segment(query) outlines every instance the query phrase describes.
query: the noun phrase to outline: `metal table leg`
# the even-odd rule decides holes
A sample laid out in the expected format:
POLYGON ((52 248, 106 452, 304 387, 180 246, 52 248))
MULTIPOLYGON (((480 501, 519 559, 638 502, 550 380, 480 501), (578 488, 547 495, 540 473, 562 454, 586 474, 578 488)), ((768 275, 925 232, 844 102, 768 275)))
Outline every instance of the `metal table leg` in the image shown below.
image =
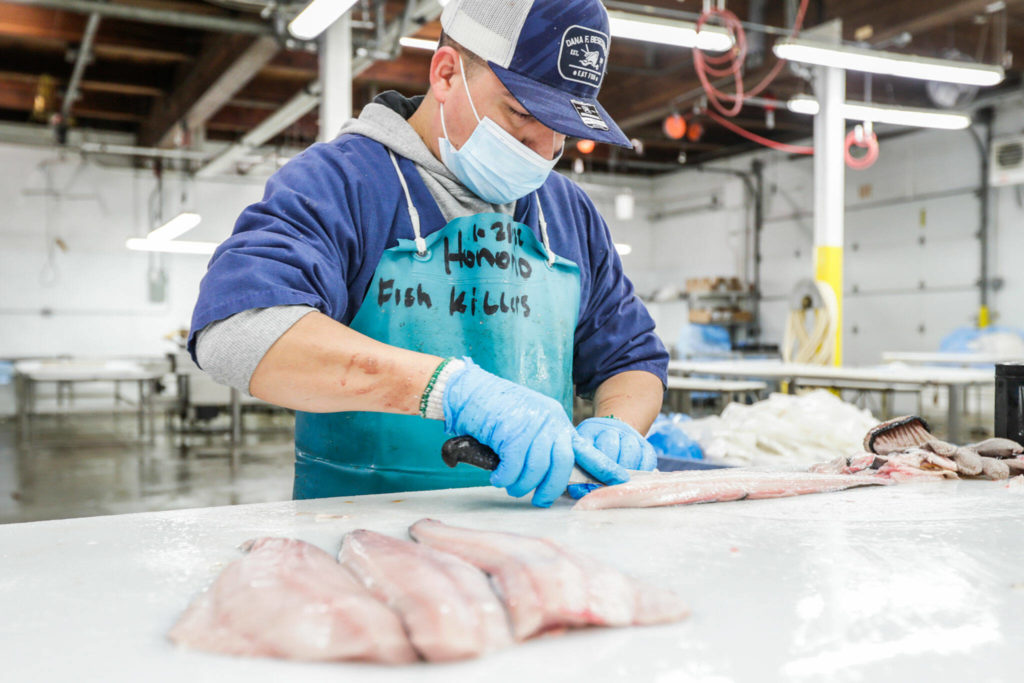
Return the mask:
POLYGON ((240 391, 232 386, 230 394, 231 426, 230 442, 231 462, 233 471, 240 459, 241 437, 241 404, 240 391))
POLYGON ((145 416, 144 412, 145 404, 145 393, 144 380, 141 379, 137 381, 138 387, 137 419, 138 427, 138 434, 141 441, 145 434, 145 416))
POLYGON ((961 393, 961 387, 951 384, 948 387, 948 393, 947 440, 953 443, 960 444, 961 432, 961 410, 960 405, 961 393))
POLYGON ((15 391, 18 432, 19 439, 27 439, 28 429, 28 378, 16 372, 15 377, 15 391))
POLYGON ((155 418, 154 397, 156 393, 156 385, 157 379, 147 380, 147 390, 146 411, 148 412, 149 444, 155 443, 155 418))

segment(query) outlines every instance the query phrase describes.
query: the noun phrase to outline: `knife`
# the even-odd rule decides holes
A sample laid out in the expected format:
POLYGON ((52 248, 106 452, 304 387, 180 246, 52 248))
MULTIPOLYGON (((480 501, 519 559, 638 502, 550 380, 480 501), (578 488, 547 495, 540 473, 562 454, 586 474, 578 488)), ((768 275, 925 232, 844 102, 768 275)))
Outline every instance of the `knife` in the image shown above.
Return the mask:
MULTIPOLYGON (((460 462, 486 470, 491 471, 496 469, 500 462, 500 457, 494 450, 470 436, 459 436, 448 439, 443 445, 441 455, 444 462, 450 467, 455 468, 460 462)), ((605 485, 577 466, 574 466, 568 481, 569 485, 580 484, 587 484, 599 486, 605 485)), ((636 471, 630 470, 631 476, 636 471)))

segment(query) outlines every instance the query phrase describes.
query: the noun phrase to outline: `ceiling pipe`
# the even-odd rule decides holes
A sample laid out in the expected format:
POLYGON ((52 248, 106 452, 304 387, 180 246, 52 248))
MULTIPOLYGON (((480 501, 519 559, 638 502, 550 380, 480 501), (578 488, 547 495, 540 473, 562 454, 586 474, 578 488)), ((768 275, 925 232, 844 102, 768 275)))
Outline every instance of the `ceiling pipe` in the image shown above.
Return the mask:
POLYGON ((91 13, 89 17, 78 50, 71 77, 64 96, 61 111, 61 122, 67 122, 72 105, 80 96, 80 86, 83 74, 87 64, 91 61, 94 41, 101 19, 99 13, 91 13))
POLYGON ((101 17, 183 28, 218 32, 261 36, 274 35, 273 27, 267 23, 227 18, 180 11, 174 11, 102 2, 95 0, 3 0, 9 3, 84 14, 97 15, 101 17))
MULTIPOLYGON (((197 177, 208 178, 225 172, 255 148, 262 145, 320 104, 321 92, 320 82, 315 80, 308 84, 303 90, 267 119, 243 136, 241 140, 224 151, 196 172, 197 177)), ((436 0, 419 0, 415 10, 392 23, 384 33, 384 45, 396 43, 401 36, 418 30, 420 21, 429 22, 440 16, 441 6, 436 0), (408 21, 409 15, 414 20, 408 21)), ((352 75, 353 79, 373 65, 377 61, 372 55, 356 56, 352 62, 352 75)))

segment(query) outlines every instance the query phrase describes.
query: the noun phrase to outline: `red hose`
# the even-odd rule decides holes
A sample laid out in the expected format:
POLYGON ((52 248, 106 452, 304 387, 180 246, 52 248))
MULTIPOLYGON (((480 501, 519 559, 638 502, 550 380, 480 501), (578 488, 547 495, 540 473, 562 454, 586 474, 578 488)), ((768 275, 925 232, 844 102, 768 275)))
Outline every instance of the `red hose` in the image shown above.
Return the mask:
POLYGON ((814 148, 810 146, 798 146, 771 140, 749 131, 741 127, 728 119, 709 109, 706 113, 711 118, 724 127, 741 136, 765 146, 776 150, 794 154, 812 155, 814 152, 814 148))
MULTIPOLYGON (((694 63, 697 76, 712 107, 706 113, 714 120, 736 134, 773 149, 798 154, 813 154, 813 147, 796 146, 774 141, 747 130, 725 118, 737 116, 742 109, 745 97, 753 97, 765 90, 778 75, 785 63, 781 58, 760 82, 750 90, 745 92, 742 71, 747 51, 746 35, 741 22, 732 11, 721 9, 712 9, 703 13, 697 23, 698 32, 711 17, 718 17, 726 30, 730 32, 734 41, 734 48, 725 54, 708 56, 698 48, 694 47, 694 63), (711 82, 711 77, 719 78, 732 76, 735 84, 735 94, 730 94, 717 89, 711 82), (731 106, 727 106, 722 102, 732 102, 731 106)), ((790 36, 795 37, 802 27, 809 1, 802 0, 790 36)))
MULTIPOLYGON (((747 54, 747 42, 742 23, 732 11, 721 9, 712 9, 703 13, 697 23, 698 32, 711 17, 718 17, 727 31, 732 35, 734 42, 734 49, 722 55, 712 56, 705 55, 699 48, 694 47, 694 60, 696 73, 709 100, 715 108, 725 116, 736 116, 742 107, 744 98, 755 96, 764 91, 777 76, 785 64, 785 60, 778 60, 766 76, 754 87, 745 91, 742 76, 743 65, 747 54), (717 89, 711 84, 709 76, 717 78, 733 76, 736 87, 734 95, 717 89), (726 108, 721 101, 730 101, 734 103, 732 107, 726 108)), ((795 37, 802 28, 809 0, 802 0, 789 37, 795 37)))
POLYGON ((863 170, 873 165, 877 160, 879 156, 879 148, 877 136, 873 131, 862 141, 857 139, 856 128, 850 130, 845 139, 844 152, 846 165, 852 169, 857 170, 863 170), (851 154, 851 147, 856 146, 867 150, 866 154, 862 157, 856 157, 851 154))

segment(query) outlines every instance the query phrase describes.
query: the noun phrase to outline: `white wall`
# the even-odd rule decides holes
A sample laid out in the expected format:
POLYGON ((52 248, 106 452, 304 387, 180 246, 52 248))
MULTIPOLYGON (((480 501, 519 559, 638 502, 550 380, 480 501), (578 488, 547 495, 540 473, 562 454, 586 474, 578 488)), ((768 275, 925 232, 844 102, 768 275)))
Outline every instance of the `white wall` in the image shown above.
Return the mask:
MULTIPOLYGON (((921 131, 882 141, 880 160, 867 171, 846 170, 845 304, 844 331, 846 363, 879 363, 882 350, 934 350, 949 331, 975 322, 979 303, 979 199, 970 190, 980 183, 980 158, 974 141, 968 131, 921 131)), ((722 207, 652 220, 652 260, 645 266, 655 272, 658 285, 683 284, 687 277, 728 275, 744 276, 744 241, 742 234, 749 216, 741 180, 689 169, 659 179, 654 186, 652 211, 667 204, 695 206, 708 196, 719 195, 722 207)), ((765 160, 766 220, 763 236, 762 321, 766 341, 780 341, 787 308, 786 297, 798 279, 813 276, 812 215, 813 179, 811 158, 795 158, 773 152, 763 152, 711 164, 716 167, 748 170, 754 157, 765 160)), ((1024 327, 1024 283, 1017 261, 1024 252, 1024 208, 1019 187, 993 189, 991 223, 991 276, 1005 278, 1005 288, 991 297, 997 323, 1024 327)), ((685 303, 652 305, 663 339, 672 344, 685 317, 685 303)), ((1017 103, 1001 107, 997 114, 996 135, 1024 133, 1024 109, 1017 103)))
MULTIPOLYGON (((200 281, 206 269, 207 256, 165 254, 158 256, 126 250, 124 240, 148 233, 149 201, 156 184, 152 171, 104 168, 70 153, 62 158, 56 151, 25 145, 0 145, 0 264, 0 358, 66 354, 79 356, 152 355, 174 350, 175 346, 162 337, 189 325, 200 281), (148 302, 148 271, 162 261, 168 277, 166 302, 157 304, 148 302), (67 252, 48 248, 58 236, 67 244, 67 252), (49 188, 60 197, 39 194, 49 188)), ((183 239, 220 241, 228 236, 241 209, 261 197, 266 176, 237 180, 197 181, 189 185, 190 206, 203 216, 203 222, 183 239)), ((632 220, 617 220, 614 215, 614 196, 622 184, 597 181, 588 185, 599 209, 608 219, 615 241, 631 244, 632 253, 622 258, 639 291, 646 292, 655 287, 655 279, 645 266, 651 260, 650 227, 644 207, 650 204, 650 183, 633 180, 637 216, 632 220)), ((165 217, 170 218, 180 210, 181 174, 169 173, 165 174, 165 217)))
MULTIPOLYGON (((188 325, 208 256, 170 255, 154 256, 125 249, 125 239, 148 233, 149 197, 156 183, 152 171, 105 168, 83 161, 76 155, 61 156, 55 151, 26 146, 0 145, 0 300, 0 357, 70 354, 84 356, 160 354, 175 348, 162 337, 188 325), (162 262, 168 276, 166 302, 148 303, 148 271, 162 262), (67 244, 66 253, 52 246, 58 236, 67 244)), ((228 235, 241 208, 261 197, 263 179, 199 183, 190 192, 193 207, 203 215, 203 224, 188 234, 187 239, 220 241, 228 235)), ((167 190, 166 218, 176 214, 180 197, 180 179, 173 174, 164 178, 167 190)))
MULTIPOLYGON (((54 152, 26 146, 0 145, 0 336, 0 357, 67 353, 79 355, 154 354, 174 348, 161 337, 188 325, 207 257, 186 255, 162 255, 169 282, 166 304, 147 303, 147 283, 150 255, 125 250, 124 239, 147 232, 148 200, 156 182, 151 172, 83 166, 75 155, 62 160, 54 152), (67 254, 56 250, 50 272, 47 245, 57 235, 68 244, 67 254), (63 194, 58 202, 33 193, 47 188, 46 169, 51 173, 50 187, 63 194)), ((869 171, 847 171, 845 339, 848 363, 877 363, 882 349, 921 350, 938 348, 939 340, 954 328, 972 323, 977 311, 978 199, 970 194, 932 198, 921 196, 976 186, 980 177, 977 150, 968 132, 921 132, 883 141, 880 160, 869 171), (894 201, 889 207, 863 208, 882 200, 894 201)), ((584 186, 606 219, 616 241, 631 244, 632 253, 622 258, 627 274, 644 296, 669 285, 682 288, 687 277, 728 275, 749 276, 751 246, 746 231, 751 215, 741 179, 687 168, 656 180, 583 177, 584 186), (614 216, 614 195, 628 184, 637 200, 634 219, 621 221, 614 216)), ((746 171, 755 157, 765 161, 766 221, 763 238, 763 324, 766 341, 780 341, 789 293, 797 279, 812 276, 811 212, 813 191, 812 160, 763 151, 709 165, 746 171)), ((997 322, 1024 327, 1024 281, 1017 263, 1024 250, 1024 207, 1019 186, 992 191, 992 275, 1005 278, 1006 287, 991 298, 997 322)), ((219 241, 228 235, 240 210, 260 197, 265 176, 242 180, 197 182, 191 191, 192 203, 205 219, 188 238, 219 241)), ((679 302, 648 305, 667 344, 674 344, 687 315, 686 304, 679 302)), ((1004 106, 997 115, 997 134, 1024 133, 1024 113, 1018 104, 1004 106)), ((167 215, 177 211, 179 177, 166 176, 167 215)))

